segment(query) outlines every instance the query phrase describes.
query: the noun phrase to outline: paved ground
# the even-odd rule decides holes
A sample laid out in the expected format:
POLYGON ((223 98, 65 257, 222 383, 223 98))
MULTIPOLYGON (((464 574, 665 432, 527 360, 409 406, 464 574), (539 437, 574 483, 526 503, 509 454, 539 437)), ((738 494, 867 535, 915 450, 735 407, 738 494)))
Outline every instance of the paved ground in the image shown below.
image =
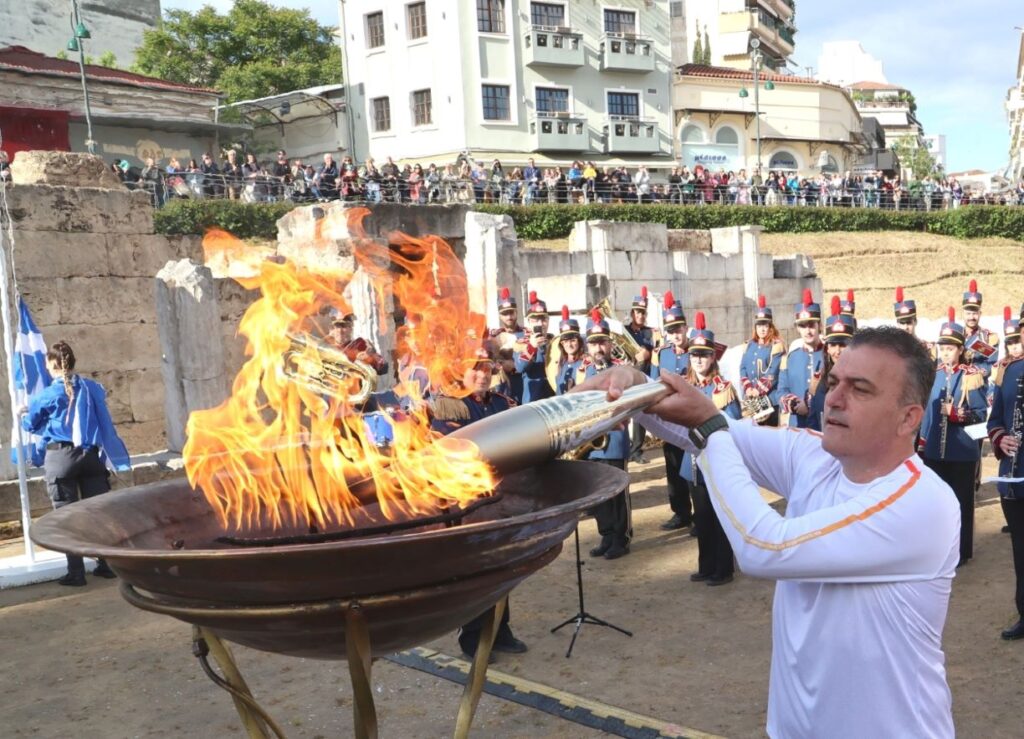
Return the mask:
MULTIPOLYGON (((571 549, 513 593, 512 625, 531 650, 520 657, 501 656, 495 669, 654 718, 711 733, 735 737, 762 736, 769 660, 771 583, 742 576, 725 588, 711 588, 686 581, 697 557, 694 538, 661 532, 657 527, 667 516, 660 453, 653 451, 652 462, 635 469, 634 516, 637 537, 632 554, 620 560, 589 562, 584 571, 588 610, 636 632, 632 639, 598 627, 586 626, 571 659, 563 658, 569 635, 549 633, 550 627, 575 612, 575 585, 571 549)), ((114 582, 91 580, 88 588, 71 590, 48 584, 0 593, 0 631, 3 635, 4 670, 0 671, 0 712, 3 736, 114 739, 121 737, 241 737, 230 699, 207 680, 190 654, 190 629, 182 623, 132 609, 119 598, 114 582)), ((1020 737, 1024 643, 1001 643, 997 633, 1013 619, 1009 537, 998 532, 1004 521, 990 490, 983 488, 977 515, 976 557, 956 578, 945 641, 957 730, 961 736, 1020 737)), ((293 738, 350 736, 350 692, 345 664, 283 658, 238 648, 235 654, 255 693, 293 738)), ((451 735, 461 688, 454 683, 381 660, 373 668, 382 736, 439 737, 451 735)), ((487 696, 483 697, 473 736, 484 737, 576 738, 605 735, 538 711, 487 696)), ((592 521, 582 524, 584 548, 596 539, 592 521)), ((454 637, 428 646, 456 655, 454 637)))

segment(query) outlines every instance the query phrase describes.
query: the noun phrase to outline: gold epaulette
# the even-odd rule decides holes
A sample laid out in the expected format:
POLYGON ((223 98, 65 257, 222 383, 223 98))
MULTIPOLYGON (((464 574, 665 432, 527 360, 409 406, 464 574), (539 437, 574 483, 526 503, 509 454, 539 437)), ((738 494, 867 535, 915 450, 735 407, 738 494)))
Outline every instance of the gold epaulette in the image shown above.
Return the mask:
POLYGON ((780 365, 780 372, 787 370, 788 366, 788 360, 789 354, 784 352, 780 365))
POLYGON ((651 364, 656 367, 660 367, 660 354, 664 346, 659 345, 652 351, 651 364))
POLYGON ((994 332, 990 331, 988 335, 988 341, 991 346, 998 348, 999 344, 999 336, 994 332))
POLYGON ((771 351, 771 356, 773 357, 779 354, 785 354, 785 344, 781 341, 776 340, 773 343, 771 351))
POLYGON ((736 400, 735 391, 732 384, 717 376, 714 381, 715 387, 712 393, 712 400, 718 410, 723 410, 736 400))
POLYGON ((984 388, 985 384, 985 378, 982 372, 976 367, 968 365, 969 366, 962 366, 963 371, 962 386, 962 393, 965 397, 968 392, 984 388))
POLYGON ((1008 363, 1006 358, 1002 358, 993 369, 991 376, 991 379, 994 386, 1001 387, 1004 372, 1008 363))
POLYGON ((432 407, 435 419, 445 421, 466 421, 470 420, 469 410, 464 402, 459 399, 443 396, 436 396, 432 402, 432 407))

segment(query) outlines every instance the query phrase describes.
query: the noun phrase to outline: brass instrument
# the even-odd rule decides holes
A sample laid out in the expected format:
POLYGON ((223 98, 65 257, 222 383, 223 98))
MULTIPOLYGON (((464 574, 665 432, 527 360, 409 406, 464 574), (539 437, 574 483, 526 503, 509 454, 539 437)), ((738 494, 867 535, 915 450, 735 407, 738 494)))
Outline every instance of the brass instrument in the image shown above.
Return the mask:
POLYGON ((365 402, 376 388, 377 374, 367 363, 349 358, 343 350, 320 341, 305 333, 289 333, 290 348, 283 356, 282 371, 285 376, 301 383, 317 394, 332 395, 345 394, 349 403, 358 404, 365 402))
POLYGON ((560 459, 571 460, 580 460, 586 457, 592 451, 600 451, 607 448, 609 440, 609 436, 605 434, 593 439, 561 455, 560 459))
POLYGON ((774 411, 774 409, 767 395, 759 395, 755 397, 744 397, 741 403, 742 416, 745 418, 752 418, 756 423, 761 424, 771 416, 774 411))
MULTIPOLYGON (((636 365, 636 357, 643 349, 628 331, 624 330, 622 333, 610 332, 613 346, 612 356, 621 361, 636 365)), ((614 317, 609 299, 606 297, 595 307, 607 320, 621 323, 625 329, 625 324, 614 317)))

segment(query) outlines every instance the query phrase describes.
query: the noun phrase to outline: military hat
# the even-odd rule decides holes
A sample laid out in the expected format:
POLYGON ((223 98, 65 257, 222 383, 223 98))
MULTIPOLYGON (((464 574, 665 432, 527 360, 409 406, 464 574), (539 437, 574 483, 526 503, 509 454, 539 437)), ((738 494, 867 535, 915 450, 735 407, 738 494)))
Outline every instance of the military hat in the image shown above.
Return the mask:
POLYGON ((687 320, 680 305, 676 302, 671 291, 667 291, 664 296, 663 305, 664 307, 662 316, 663 322, 663 329, 667 329, 673 326, 686 324, 687 320))
POLYGON ((338 308, 332 308, 329 312, 331 323, 336 325, 343 324, 349 324, 353 323, 355 319, 355 315, 350 312, 346 312, 338 308))
POLYGON ((588 341, 600 339, 610 339, 610 328, 608 323, 597 308, 593 308, 588 321, 586 332, 586 337, 588 341))
POLYGON ((531 291, 529 294, 529 300, 527 310, 527 317, 543 317, 548 315, 546 303, 538 298, 536 291, 531 291))
POLYGON ((755 323, 773 323, 773 314, 771 309, 766 306, 766 300, 764 295, 759 295, 757 308, 754 319, 755 323))
POLYGON ((562 338, 573 335, 579 336, 580 332, 579 321, 570 317, 569 309, 567 305, 562 306, 561 320, 559 324, 559 337, 562 338))
POLYGON ((797 324, 813 321, 820 321, 821 317, 821 306, 813 302, 812 293, 810 289, 804 289, 802 302, 796 305, 794 311, 794 319, 797 324))
POLYGON ((706 323, 705 315, 701 310, 695 313, 695 326, 689 337, 689 352, 693 354, 708 353, 712 354, 716 353, 715 337, 713 332, 707 328, 706 323))
POLYGON ((969 287, 967 292, 963 293, 963 300, 962 307, 967 308, 972 308, 980 310, 982 302, 982 294, 978 292, 976 279, 972 279, 969 283, 969 287))
POLYGON ((840 302, 840 312, 847 316, 853 317, 856 313, 856 308, 854 296, 854 292, 852 289, 848 289, 846 299, 840 302))
POLYGON ((648 291, 646 285, 641 287, 641 293, 633 298, 632 306, 631 310, 641 310, 646 312, 648 307, 648 291))
POLYGON ((941 325, 938 342, 938 344, 963 345, 964 341, 964 327, 956 322, 955 318, 956 314, 955 308, 951 306, 948 309, 948 320, 941 325))
POLYGON ((1003 327, 1004 337, 1004 341, 1021 340, 1021 320, 1012 318, 1012 311, 1010 306, 1004 306, 1004 322, 1003 327))
POLYGON ((845 343, 851 339, 856 327, 856 319, 852 316, 842 312, 842 302, 838 296, 833 296, 831 304, 831 314, 826 320, 824 343, 845 343))
POLYGON ((497 303, 499 312, 510 310, 516 310, 517 304, 515 297, 512 296, 509 287, 502 287, 499 291, 498 299, 497 303))
POLYGON ((916 318, 916 303, 912 300, 908 300, 904 298, 904 291, 902 286, 898 286, 895 293, 894 314, 897 321, 907 320, 916 318))

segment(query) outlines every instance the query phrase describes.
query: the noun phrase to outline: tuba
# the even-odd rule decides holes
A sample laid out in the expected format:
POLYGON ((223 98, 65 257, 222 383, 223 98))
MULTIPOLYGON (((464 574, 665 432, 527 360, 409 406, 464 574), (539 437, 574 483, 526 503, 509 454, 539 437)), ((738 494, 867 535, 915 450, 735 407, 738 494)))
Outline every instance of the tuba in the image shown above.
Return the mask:
MULTIPOLYGON (((627 330, 620 332, 610 332, 613 345, 612 356, 617 359, 630 364, 636 364, 636 357, 642 348, 627 330)), ((609 299, 606 297, 595 307, 609 322, 614 321, 625 327, 626 326, 613 315, 609 299)))
POLYGON ((300 383, 315 393, 326 395, 346 394, 348 402, 357 405, 365 402, 376 388, 377 371, 364 362, 349 358, 345 351, 320 341, 306 333, 288 333, 290 346, 283 356, 282 372, 288 378, 300 383))

